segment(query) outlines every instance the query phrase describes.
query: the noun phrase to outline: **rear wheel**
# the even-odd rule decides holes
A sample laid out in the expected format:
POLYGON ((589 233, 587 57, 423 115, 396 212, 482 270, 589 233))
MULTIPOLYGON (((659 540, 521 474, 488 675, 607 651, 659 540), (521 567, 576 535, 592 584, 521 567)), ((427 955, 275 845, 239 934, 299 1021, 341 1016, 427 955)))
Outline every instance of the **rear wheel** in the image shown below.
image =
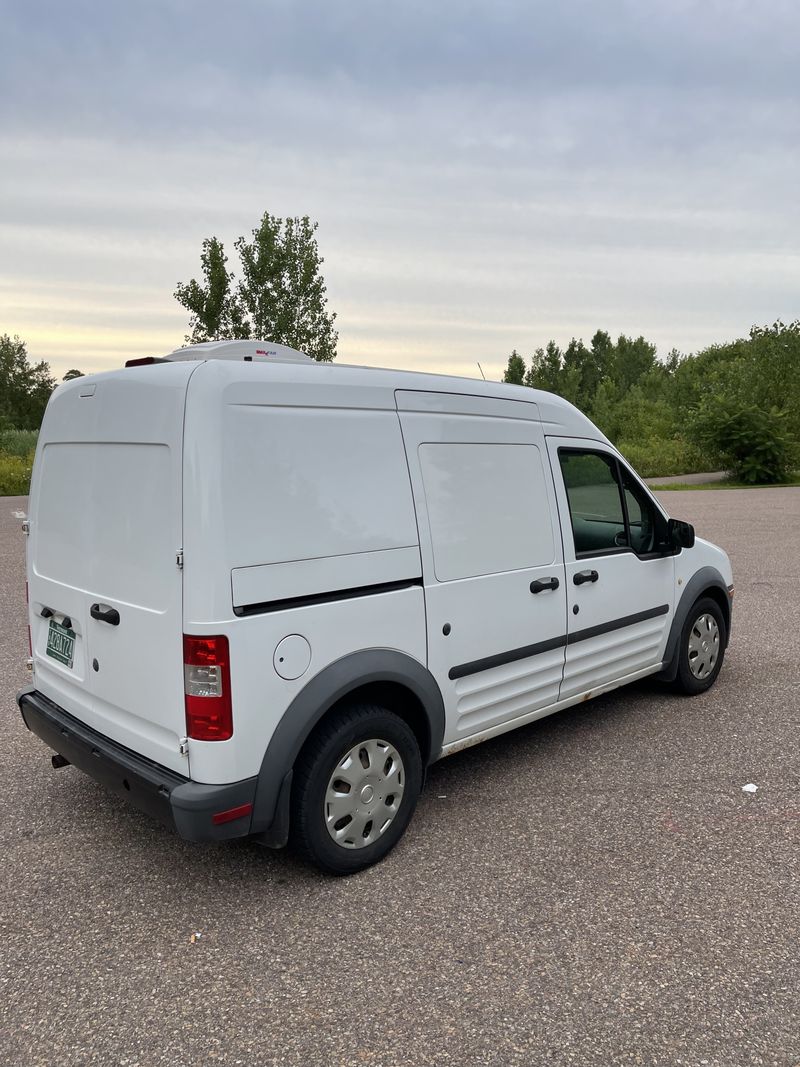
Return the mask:
POLYGON ((727 637, 727 629, 722 611, 716 601, 708 597, 703 597, 694 604, 688 615, 682 631, 678 652, 678 670, 675 681, 675 688, 688 695, 694 695, 706 691, 715 682, 723 662, 727 637))
POLYGON ((295 849, 310 862, 332 874, 354 873, 383 859, 402 836, 413 814, 421 787, 422 765, 418 743, 412 729, 398 716, 378 706, 356 705, 342 711, 320 727, 310 740, 296 765, 292 801, 291 837, 295 849))

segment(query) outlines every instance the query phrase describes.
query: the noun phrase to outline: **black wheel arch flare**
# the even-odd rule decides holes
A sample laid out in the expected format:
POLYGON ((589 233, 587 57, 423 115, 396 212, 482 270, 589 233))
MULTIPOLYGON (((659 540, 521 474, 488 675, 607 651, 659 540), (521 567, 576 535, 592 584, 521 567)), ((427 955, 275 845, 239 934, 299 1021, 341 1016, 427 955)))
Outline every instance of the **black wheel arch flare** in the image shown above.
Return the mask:
POLYGON ((677 675, 678 665, 678 648, 681 634, 690 610, 699 598, 704 595, 709 595, 720 605, 725 621, 725 640, 727 646, 730 636, 732 617, 732 599, 731 594, 720 572, 715 567, 707 566, 699 569, 689 580, 684 587, 676 607, 664 654, 665 667, 657 677, 664 681, 673 681, 677 675))
POLYGON ((404 689, 414 698, 415 707, 422 710, 410 724, 418 734, 422 731, 427 735, 420 738, 424 766, 434 762, 441 752, 445 726, 444 702, 439 687, 432 674, 414 657, 396 650, 378 648, 352 653, 330 664, 313 677, 295 697, 282 716, 270 740, 259 773, 250 832, 262 836, 262 843, 276 848, 285 844, 288 836, 288 819, 292 772, 296 760, 305 742, 315 727, 333 707, 350 695, 371 686, 404 689))

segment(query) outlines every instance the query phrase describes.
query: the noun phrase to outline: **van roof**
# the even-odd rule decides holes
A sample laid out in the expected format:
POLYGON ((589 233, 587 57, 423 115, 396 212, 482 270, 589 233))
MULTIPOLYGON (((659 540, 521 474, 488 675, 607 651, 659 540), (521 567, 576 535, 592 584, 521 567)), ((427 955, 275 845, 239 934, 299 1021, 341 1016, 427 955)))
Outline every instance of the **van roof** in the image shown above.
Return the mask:
POLYGON ((133 360, 130 365, 142 363, 209 363, 209 372, 215 363, 213 373, 201 375, 216 388, 232 386, 237 382, 308 386, 317 396, 309 404, 316 406, 322 403, 317 388, 322 387, 329 403, 333 401, 329 391, 334 387, 339 395, 335 403, 347 406, 343 394, 352 390, 352 397, 361 392, 362 398, 353 406, 394 408, 396 390, 472 395, 535 404, 545 431, 558 435, 607 440, 601 432, 579 409, 557 394, 527 387, 472 378, 331 362, 317 362, 304 353, 272 342, 254 339, 243 341, 218 341, 186 346, 159 359, 133 360))

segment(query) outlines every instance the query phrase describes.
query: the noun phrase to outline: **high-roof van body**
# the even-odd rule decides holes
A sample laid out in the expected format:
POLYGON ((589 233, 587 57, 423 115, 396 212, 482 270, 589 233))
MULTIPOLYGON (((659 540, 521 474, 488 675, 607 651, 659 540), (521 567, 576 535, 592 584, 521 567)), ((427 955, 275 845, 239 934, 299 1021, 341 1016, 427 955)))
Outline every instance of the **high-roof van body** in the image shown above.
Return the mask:
POLYGON ((77 379, 58 387, 47 408, 34 464, 28 525, 28 580, 33 680, 18 698, 25 721, 66 762, 74 763, 195 841, 250 835, 274 847, 292 838, 306 856, 328 870, 348 872, 378 860, 396 843, 412 815, 427 765, 446 754, 647 675, 658 675, 691 693, 707 689, 719 672, 730 630, 733 579, 727 555, 669 517, 613 446, 581 412, 557 396, 526 388, 449 377, 315 363, 264 341, 189 348, 161 361, 77 379))

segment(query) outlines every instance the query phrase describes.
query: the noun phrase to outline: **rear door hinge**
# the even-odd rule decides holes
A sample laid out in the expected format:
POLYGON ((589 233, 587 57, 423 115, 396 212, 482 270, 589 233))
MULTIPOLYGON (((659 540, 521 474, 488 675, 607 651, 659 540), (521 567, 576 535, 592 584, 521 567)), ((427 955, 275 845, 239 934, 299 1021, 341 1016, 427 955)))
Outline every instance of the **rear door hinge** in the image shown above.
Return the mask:
POLYGON ((26 518, 22 521, 21 526, 22 526, 22 530, 26 535, 30 535, 30 529, 31 527, 30 520, 26 518))
POLYGON ((176 552, 176 564, 180 570, 183 568, 183 561, 184 559, 183 554, 183 550, 176 552))
POLYGON ((189 739, 186 737, 182 737, 179 742, 179 751, 180 755, 185 756, 189 756, 189 739))

